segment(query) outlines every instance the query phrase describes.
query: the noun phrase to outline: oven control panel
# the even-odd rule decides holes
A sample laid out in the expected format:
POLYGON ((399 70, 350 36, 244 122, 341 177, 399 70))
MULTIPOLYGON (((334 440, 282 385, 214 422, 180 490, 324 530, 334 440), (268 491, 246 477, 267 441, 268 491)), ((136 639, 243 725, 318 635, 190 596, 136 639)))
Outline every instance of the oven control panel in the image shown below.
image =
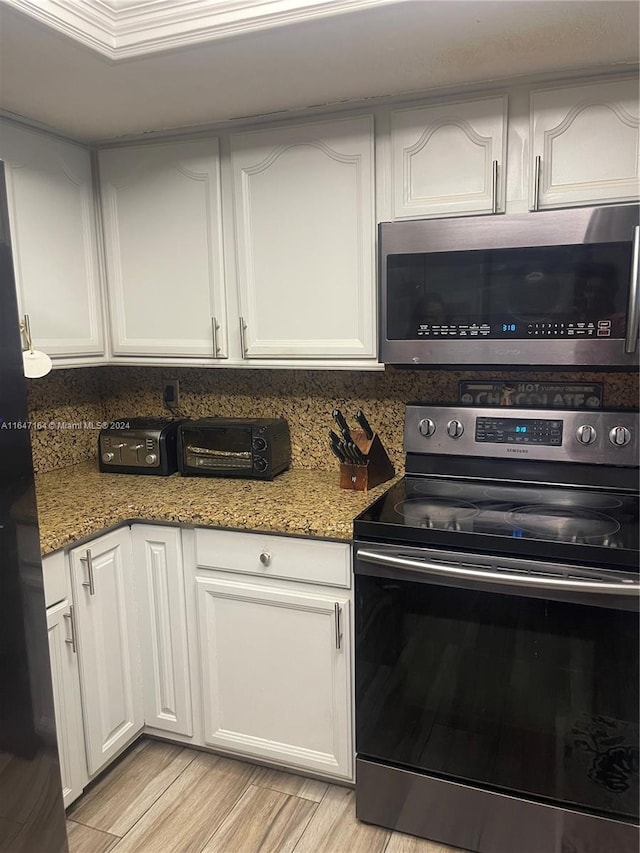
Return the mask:
POLYGON ((404 446, 407 453, 428 453, 505 458, 536 459, 638 467, 639 414, 634 412, 579 411, 490 408, 454 406, 435 406, 412 402, 406 409, 404 446))

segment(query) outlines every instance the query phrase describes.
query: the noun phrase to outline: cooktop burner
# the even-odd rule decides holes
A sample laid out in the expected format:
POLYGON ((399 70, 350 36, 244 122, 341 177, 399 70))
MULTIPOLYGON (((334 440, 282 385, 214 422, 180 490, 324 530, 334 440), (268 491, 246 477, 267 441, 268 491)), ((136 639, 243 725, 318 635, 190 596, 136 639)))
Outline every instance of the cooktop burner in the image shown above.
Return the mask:
POLYGON ((355 536, 429 545, 488 551, 534 557, 614 564, 638 569, 638 497, 632 494, 610 493, 553 486, 503 484, 407 475, 357 518, 354 527, 355 536))

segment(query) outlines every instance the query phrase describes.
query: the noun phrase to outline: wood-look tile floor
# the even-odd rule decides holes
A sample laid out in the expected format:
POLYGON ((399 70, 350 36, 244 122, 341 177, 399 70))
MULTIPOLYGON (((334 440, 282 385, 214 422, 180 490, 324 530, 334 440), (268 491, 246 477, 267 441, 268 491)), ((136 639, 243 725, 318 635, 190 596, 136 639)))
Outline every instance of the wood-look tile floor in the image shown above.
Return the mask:
POLYGON ((353 790, 158 741, 143 738, 73 804, 67 814, 70 853, 247 853, 461 853, 456 849, 357 822, 355 815, 353 790))

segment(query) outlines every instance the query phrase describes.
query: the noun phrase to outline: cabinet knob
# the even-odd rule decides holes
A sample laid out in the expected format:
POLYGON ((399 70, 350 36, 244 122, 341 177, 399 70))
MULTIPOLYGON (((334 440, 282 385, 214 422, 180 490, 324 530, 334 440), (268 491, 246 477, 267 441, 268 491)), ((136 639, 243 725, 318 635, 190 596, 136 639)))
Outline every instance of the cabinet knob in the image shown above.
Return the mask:
POLYGON ((272 558, 271 554, 265 551, 260 553, 259 558, 260 561, 263 566, 268 567, 271 563, 272 558))

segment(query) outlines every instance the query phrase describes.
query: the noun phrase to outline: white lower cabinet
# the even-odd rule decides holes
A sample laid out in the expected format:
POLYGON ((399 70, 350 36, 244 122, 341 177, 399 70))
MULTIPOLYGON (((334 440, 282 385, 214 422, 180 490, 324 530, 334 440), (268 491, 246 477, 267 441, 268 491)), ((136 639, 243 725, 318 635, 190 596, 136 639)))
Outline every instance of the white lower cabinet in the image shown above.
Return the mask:
POLYGON ((216 577, 197 575, 196 584, 202 682, 204 743, 281 764, 343 778, 352 778, 351 700, 350 695, 350 600, 346 590, 330 590, 296 583, 237 580, 224 576, 216 577))
POLYGON ((56 730, 64 803, 66 808, 80 796, 87 782, 87 775, 80 696, 77 654, 74 632, 73 615, 73 607, 66 599, 47 609, 47 620, 56 730))
POLYGON ((144 720, 146 725, 164 731, 189 736, 193 734, 185 596, 180 529, 166 526, 136 525, 132 528, 133 555, 136 580, 137 608, 140 632, 144 702, 144 720))
POLYGON ((70 552, 71 570, 75 608, 85 740, 89 773, 94 774, 99 770, 142 730, 144 721, 141 668, 135 596, 135 586, 130 528, 126 527, 104 535, 70 552))

